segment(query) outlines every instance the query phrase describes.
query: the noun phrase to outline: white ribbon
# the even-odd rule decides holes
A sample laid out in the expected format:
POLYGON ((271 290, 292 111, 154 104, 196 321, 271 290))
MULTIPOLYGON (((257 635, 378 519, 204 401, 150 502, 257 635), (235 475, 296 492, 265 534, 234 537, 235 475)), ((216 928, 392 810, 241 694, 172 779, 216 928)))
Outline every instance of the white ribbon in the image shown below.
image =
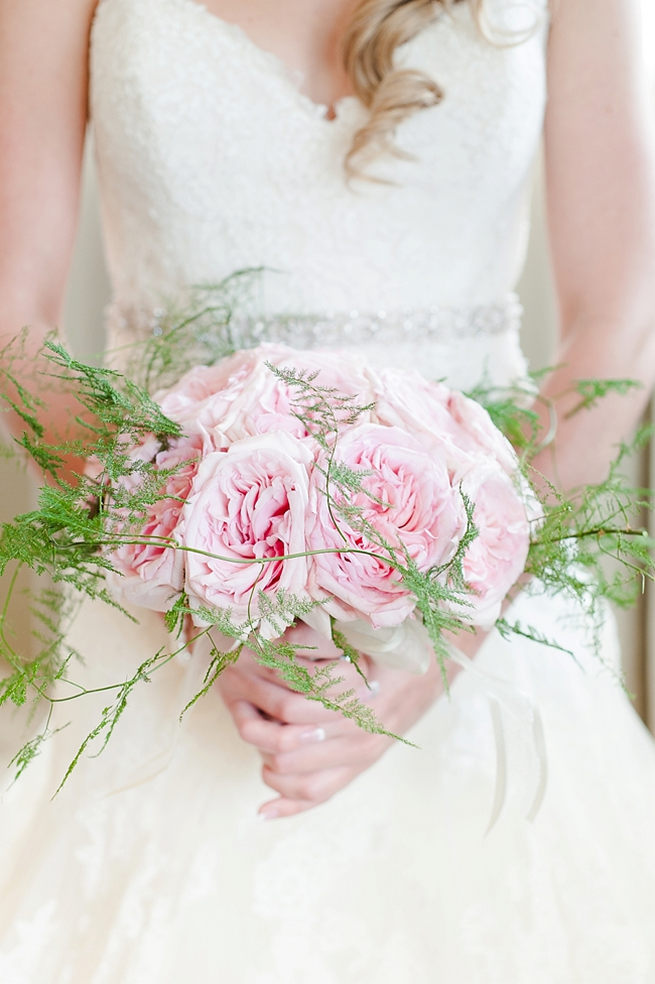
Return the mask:
POLYGON ((484 682, 488 698, 496 751, 496 773, 493 799, 490 817, 485 834, 490 833, 498 821, 506 801, 508 779, 507 756, 507 745, 503 720, 503 710, 522 724, 530 722, 530 737, 538 766, 536 786, 526 818, 530 823, 536 819, 544 799, 547 785, 548 769, 547 753, 543 721, 538 709, 530 697, 508 682, 478 667, 475 662, 451 645, 450 658, 458 665, 484 682))
MULTIPOLYGON (((546 791, 548 771, 546 744, 542 718, 532 699, 512 684, 482 669, 472 660, 451 644, 448 651, 453 662, 483 681, 488 698, 496 755, 496 774, 492 807, 486 833, 490 833, 498 821, 506 802, 508 782, 507 745, 503 716, 506 712, 528 730, 538 770, 536 786, 526 819, 532 823, 539 813, 546 791)), ((375 662, 420 674, 427 671, 434 653, 428 633, 420 620, 411 618, 396 627, 375 629, 363 620, 335 623, 351 646, 371 657, 375 662)))

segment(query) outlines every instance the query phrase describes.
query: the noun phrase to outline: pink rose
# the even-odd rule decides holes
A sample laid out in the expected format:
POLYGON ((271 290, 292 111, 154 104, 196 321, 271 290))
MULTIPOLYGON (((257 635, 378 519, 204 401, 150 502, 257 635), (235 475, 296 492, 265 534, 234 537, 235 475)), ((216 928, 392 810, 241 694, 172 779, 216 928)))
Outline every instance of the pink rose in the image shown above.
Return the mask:
MULTIPOLYGON (((399 428, 367 423, 346 430, 336 445, 336 460, 354 471, 370 472, 362 481, 363 490, 349 497, 349 503, 361 509, 361 518, 375 529, 390 545, 399 549, 399 560, 403 561, 403 547, 422 572, 452 559, 466 524, 465 510, 459 490, 451 481, 446 466, 440 458, 429 452, 412 436, 399 428)), ((335 596, 324 607, 329 613, 341 619, 365 618, 375 627, 398 625, 414 610, 416 600, 401 583, 399 574, 384 560, 361 553, 325 553, 314 557, 310 571, 311 593, 315 597, 335 596)), ((324 489, 325 479, 317 468, 310 479, 310 509, 313 514, 309 524, 308 543, 312 549, 350 547, 384 556, 385 550, 371 536, 357 528, 357 522, 337 515, 338 531, 330 515, 324 489)), ((343 502, 343 494, 335 492, 337 506, 343 502)))
MULTIPOLYGON (((362 366, 353 364, 352 355, 325 350, 302 351, 279 345, 268 344, 241 351, 211 367, 196 367, 185 374, 176 385, 155 395, 165 414, 180 424, 187 434, 201 434, 206 451, 225 450, 232 444, 244 438, 274 431, 285 431, 298 438, 307 437, 308 431, 299 418, 307 397, 298 386, 288 385, 276 376, 267 364, 318 375, 311 385, 333 391, 333 398, 328 392, 327 397, 337 409, 341 396, 357 397, 357 404, 371 403, 372 392, 362 366)), ((360 421, 371 417, 368 413, 360 416, 360 421)))
POLYGON ((243 439, 271 432, 287 432, 299 439, 307 436, 307 429, 296 416, 292 393, 284 382, 278 378, 262 357, 252 365, 246 378, 239 381, 239 386, 233 386, 207 399, 199 409, 194 427, 203 435, 205 445, 208 450, 222 450, 243 439))
POLYGON ((462 489, 474 504, 473 520, 479 534, 466 550, 462 564, 464 576, 472 594, 466 598, 468 605, 463 607, 463 617, 474 624, 487 628, 492 626, 500 614, 503 600, 524 569, 530 542, 530 525, 523 495, 499 466, 482 465, 469 473, 462 482, 462 489))
POLYGON ((253 351, 253 362, 239 392, 231 401, 226 411, 219 400, 215 406, 211 400, 206 401, 198 416, 198 425, 208 437, 210 444, 217 449, 223 444, 227 446, 246 437, 273 431, 285 431, 300 439, 308 435, 309 431, 300 417, 307 413, 310 419, 314 416, 308 407, 320 397, 293 384, 288 384, 274 373, 269 365, 316 377, 310 381, 311 387, 325 391, 325 398, 336 410, 338 419, 342 419, 343 397, 357 397, 358 404, 371 402, 372 393, 364 372, 354 363, 352 355, 325 350, 297 350, 277 345, 263 345, 253 351))
POLYGON ((452 392, 445 384, 428 380, 418 371, 385 368, 378 370, 369 370, 368 374, 370 378, 375 404, 374 416, 379 422, 393 426, 406 427, 411 426, 413 430, 431 436, 442 431, 452 431, 452 423, 448 409, 448 401, 452 392))
MULTIPOLYGON (((163 498, 149 507, 144 522, 121 527, 121 517, 125 511, 120 509, 116 528, 131 538, 144 542, 126 543, 111 553, 109 559, 116 572, 107 574, 107 585, 111 593, 123 602, 158 611, 166 611, 177 594, 181 592, 184 582, 184 562, 182 553, 162 541, 179 541, 178 528, 183 504, 188 495, 198 466, 199 450, 197 442, 182 439, 169 449, 160 451, 154 457, 155 465, 162 470, 175 469, 167 478, 162 489, 163 498)), ((138 489, 141 479, 137 473, 126 477, 121 484, 125 490, 138 489)), ((151 445, 147 442, 135 451, 135 455, 144 455, 151 445)))
POLYGON ((375 403, 374 418, 384 424, 401 427, 418 436, 425 445, 432 447, 445 458, 452 475, 461 477, 473 464, 473 459, 493 457, 510 475, 517 471, 517 458, 509 442, 493 423, 487 412, 476 402, 440 383, 428 381, 418 373, 387 369, 371 374, 375 403))
POLYGON ((457 391, 452 391, 448 401, 448 409, 457 431, 457 438, 461 448, 471 454, 480 454, 493 457, 510 477, 518 473, 518 463, 516 454, 510 442, 492 421, 488 413, 480 404, 457 391))
MULTIPOLYGON (((310 375, 316 374, 313 386, 333 391, 335 406, 338 406, 338 398, 342 396, 355 398, 354 402, 362 406, 370 404, 373 399, 373 390, 364 358, 351 350, 318 349, 296 350, 288 349, 287 353, 276 359, 276 364, 286 368, 291 368, 310 375)), ((363 423, 370 418, 370 411, 358 417, 358 422, 363 423)))
POLYGON ((194 424, 205 402, 215 398, 219 394, 225 393, 226 405, 240 390, 258 359, 255 350, 245 349, 223 359, 214 365, 194 367, 182 376, 175 385, 166 390, 155 393, 154 398, 166 415, 189 431, 195 430, 194 424))
MULTIPOLYGON (((309 447, 285 433, 270 433, 242 440, 224 452, 212 452, 200 463, 191 494, 183 508, 183 537, 185 545, 191 549, 186 556, 187 574, 186 585, 192 607, 212 607, 231 610, 235 621, 246 621, 252 599, 252 615, 257 616, 257 593, 262 592, 273 597, 279 591, 306 597, 307 558, 283 560, 284 555, 305 552, 305 520, 308 502, 308 471, 314 459, 309 447), (264 558, 272 558, 268 563, 240 563, 264 558), (194 549, 217 556, 205 556, 194 549)), ((274 623, 262 626, 268 634, 279 635, 285 626, 274 623)))

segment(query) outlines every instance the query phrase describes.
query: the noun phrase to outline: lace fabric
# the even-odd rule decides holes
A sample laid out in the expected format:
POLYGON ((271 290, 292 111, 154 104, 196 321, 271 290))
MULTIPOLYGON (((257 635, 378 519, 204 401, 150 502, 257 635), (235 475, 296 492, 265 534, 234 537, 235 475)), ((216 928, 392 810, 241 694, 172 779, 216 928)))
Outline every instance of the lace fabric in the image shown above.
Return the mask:
POLYGON ((406 120, 396 138, 414 160, 381 159, 374 170, 391 184, 344 181, 343 158, 355 131, 365 117, 365 108, 353 97, 340 106, 339 119, 327 122, 277 60, 254 45, 241 31, 211 15, 195 0, 101 0, 93 28, 91 103, 107 251, 116 302, 124 307, 156 307, 189 284, 215 283, 239 269, 263 267, 251 305, 254 315, 394 311, 496 304, 510 293, 523 261, 532 166, 538 144, 545 102, 545 0, 491 0, 494 24, 518 7, 543 21, 523 45, 493 45, 481 36, 465 3, 457 6, 402 48, 400 62, 436 75, 446 94, 443 104, 406 120))

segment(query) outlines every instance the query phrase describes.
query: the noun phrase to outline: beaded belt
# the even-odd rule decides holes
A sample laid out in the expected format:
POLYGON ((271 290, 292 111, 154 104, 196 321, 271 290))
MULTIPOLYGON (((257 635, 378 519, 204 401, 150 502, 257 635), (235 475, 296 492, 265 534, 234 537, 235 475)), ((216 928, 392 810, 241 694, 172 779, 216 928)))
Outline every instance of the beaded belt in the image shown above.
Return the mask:
MULTIPOLYGON (((300 348, 330 347, 339 345, 394 344, 419 341, 448 342, 484 335, 496 335, 519 330, 523 310, 517 295, 510 293, 501 302, 467 307, 443 306, 393 312, 381 310, 369 314, 353 310, 346 313, 322 313, 318 315, 302 315, 284 314, 260 316, 228 315, 222 320, 214 313, 197 319, 198 338, 206 337, 210 332, 221 336, 235 348, 250 347, 266 342, 286 344, 300 348)), ((161 335, 175 324, 163 309, 123 306, 115 302, 106 311, 108 327, 123 341, 136 340, 161 335)))

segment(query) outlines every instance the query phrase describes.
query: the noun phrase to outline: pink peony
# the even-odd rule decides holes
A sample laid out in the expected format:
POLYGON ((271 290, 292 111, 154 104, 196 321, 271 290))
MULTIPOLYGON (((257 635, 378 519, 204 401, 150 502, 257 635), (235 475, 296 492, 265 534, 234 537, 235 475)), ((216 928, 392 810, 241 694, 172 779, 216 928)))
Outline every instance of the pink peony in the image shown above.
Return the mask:
POLYGON ((511 476, 516 475, 518 470, 517 456, 510 442, 495 425, 486 410, 478 403, 458 391, 451 391, 448 401, 448 409, 456 429, 458 443, 461 449, 472 455, 490 456, 498 462, 506 473, 511 476))
POLYGON ((154 398, 168 417, 183 426, 188 432, 195 429, 194 425, 206 401, 223 397, 227 405, 244 384, 257 361, 256 351, 246 349, 220 360, 217 364, 210 366, 197 366, 185 373, 173 387, 155 394, 154 398))
MULTIPOLYGON (((117 573, 110 573, 107 577, 108 585, 114 596, 126 602, 157 611, 165 611, 184 586, 184 560, 181 552, 161 542, 162 539, 180 542, 178 527, 183 504, 188 495, 198 466, 199 452, 198 442, 182 439, 169 449, 157 452, 154 458, 155 465, 162 470, 176 469, 167 478, 162 489, 163 498, 151 506, 143 522, 124 527, 124 532, 136 541, 153 537, 153 542, 126 543, 111 553, 109 559, 117 573)), ((127 476, 121 483, 126 490, 139 488, 140 475, 127 476)), ((147 442, 134 452, 142 458, 151 445, 147 442)), ((121 531, 120 516, 117 529, 121 531)))
MULTIPOLYGON (((335 397, 345 396, 354 397, 357 404, 366 405, 373 401, 373 390, 364 359, 351 350, 347 351, 317 348, 319 349, 297 350, 289 349, 274 361, 277 365, 313 375, 317 374, 313 385, 333 390, 335 397)), ((358 418, 359 422, 363 422, 371 416, 370 412, 358 418)))
MULTIPOLYGON (((463 572, 472 594, 458 608, 465 620, 489 626, 499 614, 502 600, 523 569, 529 543, 529 503, 513 449, 479 404, 416 373, 391 369, 373 371, 351 351, 299 351, 280 345, 264 345, 237 353, 214 366, 193 368, 173 387, 158 396, 162 409, 190 434, 162 453, 153 437, 129 452, 135 462, 154 460, 161 469, 182 466, 165 484, 162 501, 153 506, 137 534, 143 537, 171 539, 190 550, 175 550, 160 543, 124 545, 110 558, 123 576, 109 575, 116 595, 144 607, 165 610, 179 591, 187 590, 192 607, 228 609, 235 623, 260 618, 266 635, 281 635, 284 621, 258 611, 258 592, 274 597, 281 591, 323 602, 311 616, 325 628, 330 614, 364 635, 367 627, 387 633, 378 643, 396 659, 396 629, 415 612, 415 600, 389 562, 376 534, 395 549, 402 564, 405 552, 424 573, 451 561, 467 526, 462 491, 470 497, 479 534, 463 558, 463 572), (325 491, 326 448, 315 443, 298 414, 311 396, 276 376, 265 363, 316 375, 311 385, 324 389, 340 423, 335 462, 362 474, 363 492, 338 493, 333 515, 325 491), (353 398, 353 405, 375 405, 347 424, 348 404, 340 404, 340 396, 353 398), (355 505, 361 517, 342 516, 338 506, 355 505), (325 548, 330 552, 289 560, 282 557, 325 548)), ((121 481, 124 490, 138 487, 139 471, 121 481)))
POLYGON ((524 498, 511 479, 499 466, 484 464, 469 473, 462 482, 462 489, 474 504, 473 520, 479 534, 466 550, 462 563, 465 580, 473 593, 467 596, 464 617, 477 625, 489 628, 500 615, 503 600, 524 569, 530 542, 530 526, 524 498))
MULTIPOLYGON (((239 352, 210 367, 196 367, 185 374, 176 385, 156 396, 164 412, 183 427, 186 433, 202 435, 206 451, 225 450, 235 442, 244 438, 274 431, 285 431, 300 439, 308 434, 298 417, 298 401, 304 398, 298 387, 289 386, 275 375, 267 364, 318 374, 314 386, 333 390, 336 398, 342 396, 357 397, 360 404, 371 402, 372 392, 363 368, 352 364, 352 356, 328 350, 298 351, 282 345, 267 344, 239 352)), ((368 419, 369 415, 362 415, 361 420, 368 419)))
POLYGON ((293 396, 286 384, 267 366, 264 358, 260 357, 251 367, 247 377, 234 386, 207 399, 199 409, 194 427, 202 434, 207 450, 222 450, 243 439, 271 432, 287 432, 299 439, 307 436, 307 430, 294 413, 293 396))
MULTIPOLYGON (((361 509, 361 518, 369 524, 392 546, 406 551, 422 571, 444 564, 454 555, 466 525, 465 511, 459 490, 451 481, 445 464, 408 433, 396 427, 385 427, 375 424, 360 424, 345 431, 336 446, 336 460, 354 471, 371 472, 362 481, 364 491, 353 494, 351 503, 361 509)), ((310 583, 313 596, 330 598, 324 608, 331 614, 345 620, 363 616, 375 627, 399 625, 413 610, 416 602, 387 562, 366 553, 325 553, 314 557, 310 571, 310 583)), ((357 529, 357 523, 336 515, 339 528, 345 537, 345 544, 330 515, 322 475, 317 468, 312 474, 310 485, 310 507, 313 515, 309 522, 308 543, 312 549, 350 547, 381 554, 386 553, 370 535, 357 529)), ((343 499, 337 494, 337 504, 343 499)))
MULTIPOLYGON (((187 569, 186 585, 192 607, 206 606, 232 610, 234 621, 246 621, 252 600, 252 614, 257 615, 257 592, 273 596, 279 591, 306 596, 307 560, 303 557, 291 560, 280 559, 286 554, 306 551, 305 520, 308 502, 308 474, 314 458, 307 444, 296 440, 286 433, 270 433, 242 440, 227 451, 208 453, 199 466, 191 494, 183 510, 183 534, 185 546, 191 548, 186 557, 187 569), (273 558, 269 563, 239 563, 257 558, 273 558), (193 550, 216 555, 209 557, 193 550)), ((263 627, 266 632, 278 635, 285 627, 274 624, 263 627)))
POLYGON ((517 459, 511 444, 493 423, 484 408, 474 401, 440 383, 430 382, 418 373, 388 369, 371 374, 375 404, 374 418, 384 424, 401 427, 416 435, 445 459, 452 475, 461 477, 481 456, 488 460, 489 456, 499 462, 508 474, 514 474, 517 468, 517 459))
MULTIPOLYGON (((276 376, 267 364, 317 375, 311 385, 334 391, 336 407, 340 396, 361 397, 365 392, 367 403, 372 397, 364 372, 350 365, 347 373, 343 372, 344 358, 343 354, 319 350, 304 352, 273 344, 251 349, 249 361, 240 363, 239 373, 230 375, 224 387, 209 395, 196 405, 191 426, 194 432, 202 434, 207 450, 225 450, 234 443, 245 438, 274 431, 287 432, 300 439, 309 435, 309 431, 300 418, 308 400, 316 399, 276 376)), ((173 419, 180 419, 173 411, 173 419)))

